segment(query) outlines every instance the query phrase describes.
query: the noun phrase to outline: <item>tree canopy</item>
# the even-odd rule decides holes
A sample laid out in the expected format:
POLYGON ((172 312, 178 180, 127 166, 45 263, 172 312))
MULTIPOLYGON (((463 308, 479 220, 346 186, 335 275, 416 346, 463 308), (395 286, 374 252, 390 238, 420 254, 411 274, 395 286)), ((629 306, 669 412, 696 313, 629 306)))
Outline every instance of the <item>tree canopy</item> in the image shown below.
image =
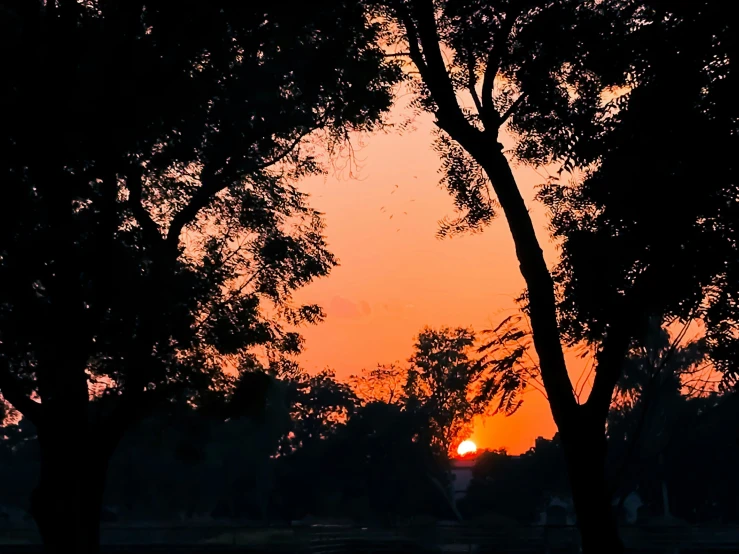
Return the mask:
POLYGON ((283 326, 320 321, 323 312, 315 305, 294 305, 292 292, 326 273, 337 263, 326 247, 321 218, 294 184, 297 178, 321 171, 321 154, 352 132, 376 129, 390 105, 397 69, 376 44, 379 31, 356 2, 331 1, 318 11, 307 3, 289 11, 269 2, 76 2, 31 3, 10 1, 0 3, 3 30, 0 44, 8 55, 0 94, 6 109, 0 139, 4 155, 0 168, 0 384, 3 397, 38 427, 42 453, 42 482, 34 498, 35 514, 49 548, 94 549, 95 514, 106 461, 127 427, 164 399, 235 386, 223 370, 251 371, 256 347, 265 347, 272 356, 300 351, 300 337, 283 326))

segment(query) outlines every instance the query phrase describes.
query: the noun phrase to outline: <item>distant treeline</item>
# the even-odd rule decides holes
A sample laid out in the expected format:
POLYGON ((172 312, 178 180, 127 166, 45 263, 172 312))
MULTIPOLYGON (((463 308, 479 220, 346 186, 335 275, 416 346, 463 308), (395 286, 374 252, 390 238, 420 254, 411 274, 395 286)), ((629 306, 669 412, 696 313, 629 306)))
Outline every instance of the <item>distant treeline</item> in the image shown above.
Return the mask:
MULTIPOLYGON (((479 455, 469 492, 456 511, 450 498, 449 451, 434 433, 435 422, 448 416, 461 426, 468 416, 441 402, 417 364, 425 348, 420 341, 410 367, 382 366, 342 383, 331 373, 270 377, 265 403, 254 410, 252 399, 236 393, 227 398, 216 395, 196 405, 186 402, 173 403, 129 432, 110 463, 104 502, 103 521, 170 521, 194 518, 234 519, 268 523, 285 523, 311 516, 377 525, 392 525, 424 520, 463 518, 467 520, 535 523, 553 497, 569 498, 567 475, 559 439, 538 439, 533 449, 518 457, 497 450, 479 455), (424 384, 425 396, 409 387, 409 380, 424 384)), ((617 499, 635 491, 642 499, 641 518, 664 515, 663 498, 666 489, 670 515, 688 522, 735 522, 739 520, 739 482, 736 471, 739 449, 734 433, 739 413, 736 396, 713 394, 690 398, 674 387, 665 386, 651 399, 648 415, 638 404, 627 408, 615 402, 609 424, 610 455, 607 474, 617 499), (669 401, 669 418, 657 408, 669 401)), ((36 483, 39 459, 35 428, 26 420, 6 421, 0 443, 0 503, 9 518, 18 520, 28 509, 28 492, 36 483)), ((438 338, 455 334, 452 330, 428 331, 438 338)), ((431 363, 444 376, 453 373, 431 363)))

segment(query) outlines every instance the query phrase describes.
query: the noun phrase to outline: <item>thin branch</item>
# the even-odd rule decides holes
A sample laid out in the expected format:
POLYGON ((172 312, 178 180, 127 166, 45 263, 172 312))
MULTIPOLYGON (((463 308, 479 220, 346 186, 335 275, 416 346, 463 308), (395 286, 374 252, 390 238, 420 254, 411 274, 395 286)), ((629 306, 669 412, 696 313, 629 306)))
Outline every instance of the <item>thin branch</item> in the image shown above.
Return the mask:
POLYGON ((468 81, 467 86, 474 103, 479 116, 482 117, 483 107, 479 96, 476 90, 477 79, 476 72, 476 63, 471 44, 467 44, 467 61, 468 81))
POLYGON ((526 93, 521 93, 506 111, 500 118, 500 125, 502 126, 515 112, 524 100, 526 97, 526 93))
POLYGON ((425 60, 424 68, 418 67, 438 107, 437 120, 444 123, 444 127, 451 125, 465 128, 469 125, 457 101, 456 95, 444 61, 440 47, 433 0, 413 0, 413 4, 418 26, 414 26, 412 18, 403 4, 398 3, 402 19, 409 35, 409 44, 413 52, 413 42, 418 49, 419 40, 422 47, 422 59, 425 60))
POLYGON ((404 5, 400 2, 396 1, 394 6, 399 18, 406 30, 409 48, 409 55, 414 64, 416 65, 422 78, 426 81, 426 76, 428 72, 427 66, 420 48, 420 40, 414 23, 410 14, 404 5))
POLYGON ((304 128, 283 150, 273 156, 253 165, 249 170, 231 178, 226 177, 204 169, 201 173, 201 179, 202 185, 195 192, 188 203, 177 213, 173 217, 165 241, 170 247, 174 247, 178 244, 180 235, 183 228, 194 221, 201 209, 205 208, 215 196, 245 174, 258 172, 279 163, 289 156, 297 146, 312 130, 304 128))
POLYGON ((579 402, 585 386, 588 382, 594 370, 595 366, 595 361, 592 357, 587 367, 580 375, 574 387, 576 396, 579 402))
POLYGON ((136 220, 142 229, 146 237, 154 244, 164 239, 156 222, 152 219, 151 215, 144 206, 143 201, 143 170, 139 164, 135 164, 126 179, 126 186, 129 192, 128 204, 136 220))
POLYGON ((501 50, 506 49, 508 39, 517 19, 521 12, 516 12, 508 13, 500 28, 493 38, 493 44, 488 55, 483 80, 481 99, 485 112, 484 117, 486 121, 484 121, 485 125, 491 125, 492 127, 499 128, 507 118, 501 117, 493 105, 494 95, 494 82, 499 70, 503 57, 501 50))

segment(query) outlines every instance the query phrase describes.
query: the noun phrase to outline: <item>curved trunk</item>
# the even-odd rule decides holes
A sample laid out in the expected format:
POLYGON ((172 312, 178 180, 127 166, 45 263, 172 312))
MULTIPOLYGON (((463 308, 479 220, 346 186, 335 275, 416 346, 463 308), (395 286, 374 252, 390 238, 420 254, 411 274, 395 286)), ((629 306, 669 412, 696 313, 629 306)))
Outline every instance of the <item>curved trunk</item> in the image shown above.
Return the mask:
POLYGON ((623 550, 606 480, 606 452, 605 421, 612 392, 599 382, 599 393, 588 406, 578 405, 566 367, 558 329, 554 283, 547 267, 530 217, 508 162, 499 145, 491 149, 491 144, 481 145, 470 139, 465 147, 481 164, 490 178, 506 217, 514 242, 522 274, 528 287, 529 307, 534 343, 540 362, 541 373, 553 417, 559 429, 566 460, 574 505, 584 554, 621 554, 623 550))

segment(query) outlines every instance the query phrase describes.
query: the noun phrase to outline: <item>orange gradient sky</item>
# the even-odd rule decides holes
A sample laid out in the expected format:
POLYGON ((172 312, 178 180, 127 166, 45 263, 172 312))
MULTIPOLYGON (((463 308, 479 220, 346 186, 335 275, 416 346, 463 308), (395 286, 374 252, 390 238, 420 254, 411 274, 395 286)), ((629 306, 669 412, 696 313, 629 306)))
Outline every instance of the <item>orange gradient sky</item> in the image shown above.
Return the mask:
MULTIPOLYGON (((402 362, 410 356, 414 338, 424 326, 471 326, 477 333, 515 311, 514 299, 522 292, 524 285, 504 217, 499 217, 483 233, 440 240, 436 236, 439 219, 454 212, 450 195, 439 186, 439 159, 433 149, 433 119, 426 115, 416 118, 413 131, 365 136, 362 148, 355 152, 361 166, 353 179, 345 171, 304 181, 300 189, 311 194, 311 205, 325 214, 329 246, 341 263, 328 277, 316 281, 300 292, 298 299, 323 305, 328 317, 322 324, 302 330, 307 343, 301 362, 310 372, 331 367, 341 379, 380 363, 402 362)), ((471 439, 482 449, 505 447, 515 454, 529 449, 537 436, 552 437, 555 429, 545 398, 533 389, 525 395, 522 408, 511 417, 497 416, 477 421, 471 439)), ((557 260, 557 249, 548 237, 545 207, 532 201, 536 186, 546 180, 543 172, 527 167, 515 167, 515 174, 528 204, 550 267, 557 260)))

